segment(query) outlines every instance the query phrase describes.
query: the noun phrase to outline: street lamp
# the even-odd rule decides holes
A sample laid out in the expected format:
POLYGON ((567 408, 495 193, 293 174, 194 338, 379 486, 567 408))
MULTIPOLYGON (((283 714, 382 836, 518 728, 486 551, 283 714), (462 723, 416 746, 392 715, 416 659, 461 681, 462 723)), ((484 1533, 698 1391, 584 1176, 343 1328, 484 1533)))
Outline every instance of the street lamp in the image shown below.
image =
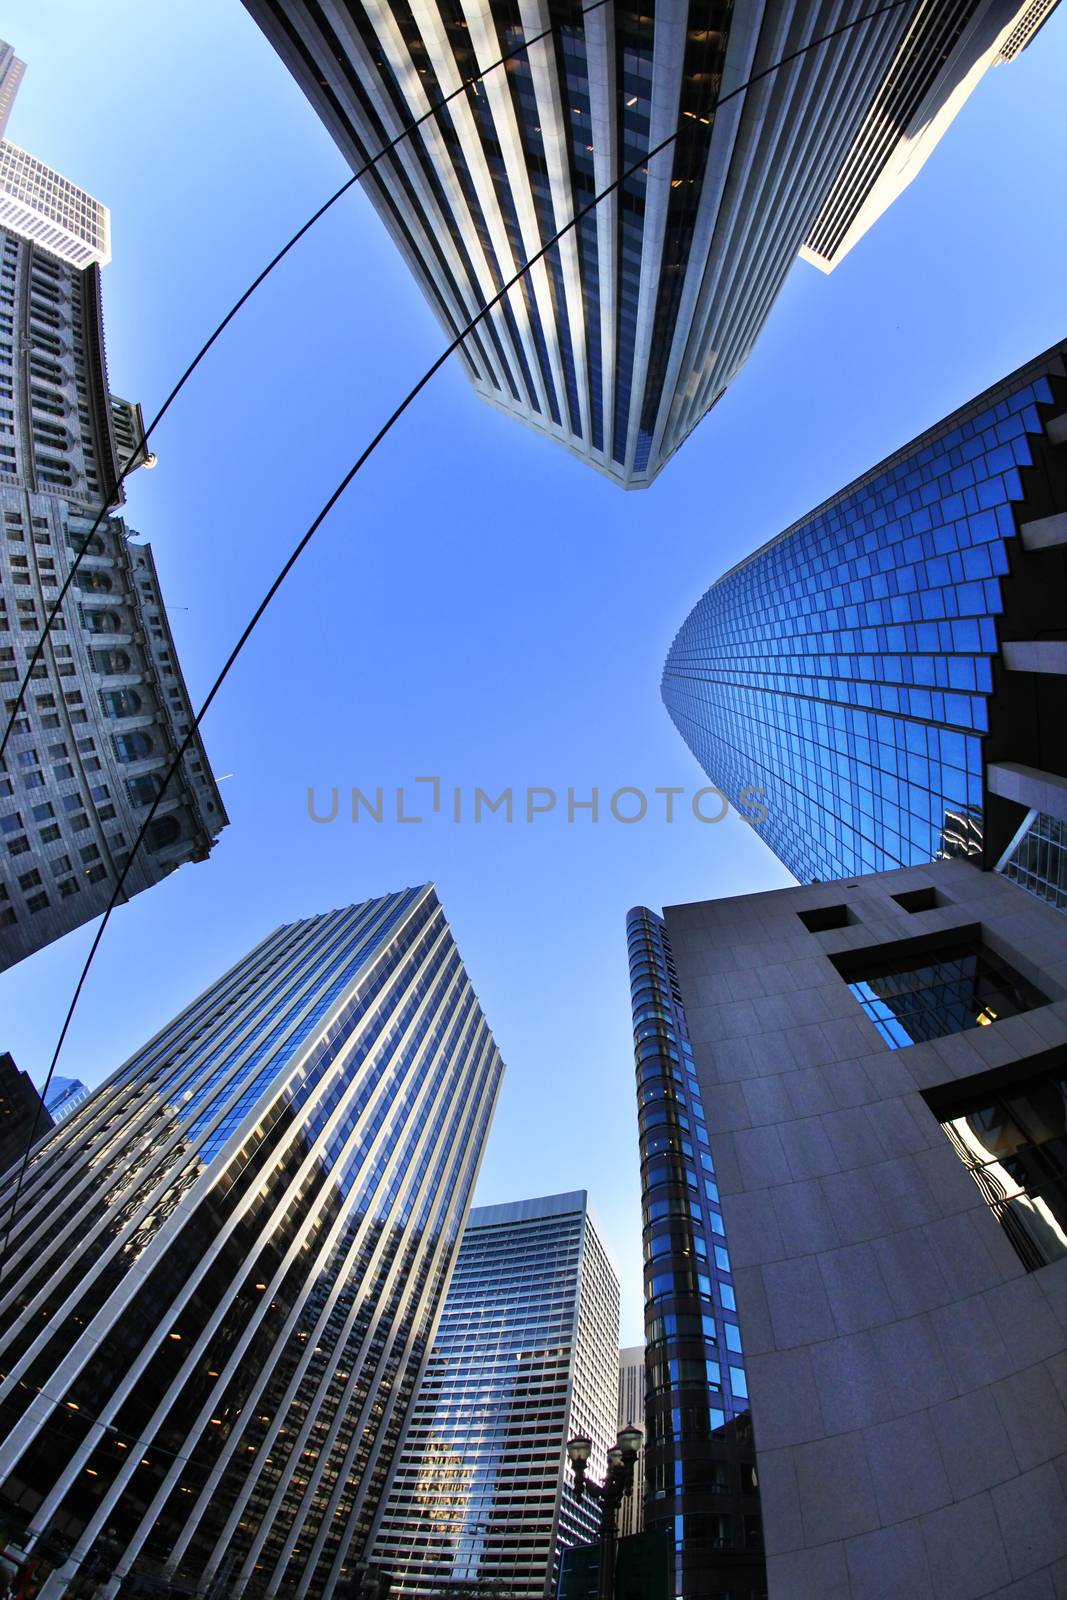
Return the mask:
POLYGON ((632 1492, 634 1467, 643 1438, 642 1431, 630 1423, 626 1428, 619 1430, 616 1444, 607 1451, 608 1472, 603 1486, 585 1476, 592 1451, 592 1443, 587 1437, 577 1436, 567 1442, 567 1453, 573 1471, 575 1497, 581 1501, 586 1491, 599 1501, 601 1509, 600 1554, 598 1600, 613 1600, 617 1530, 617 1513, 624 1496, 632 1492))

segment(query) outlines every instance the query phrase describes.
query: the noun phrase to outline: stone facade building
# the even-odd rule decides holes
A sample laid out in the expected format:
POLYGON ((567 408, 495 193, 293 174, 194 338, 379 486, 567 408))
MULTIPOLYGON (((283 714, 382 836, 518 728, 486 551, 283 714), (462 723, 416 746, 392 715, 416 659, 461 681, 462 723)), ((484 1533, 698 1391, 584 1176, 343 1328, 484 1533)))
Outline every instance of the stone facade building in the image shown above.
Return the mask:
MULTIPOLYGON (((150 549, 114 514, 90 532, 101 507, 121 505, 120 473, 133 452, 143 449, 138 407, 113 399, 108 390, 98 268, 77 269, 8 230, 0 229, 0 708, 6 724, 44 622, 78 552, 88 544, 79 572, 47 640, 9 743, 0 777, 0 966, 7 966, 104 911, 145 811, 193 718, 150 549)), ((185 861, 205 859, 227 818, 199 736, 194 738, 125 883, 124 897, 149 887, 185 861)))
POLYGON ((706 1112, 732 1263, 752 1408, 771 1600, 1016 1600, 1067 1595, 1067 924, 1008 880, 963 861, 945 861, 889 873, 665 910, 706 1112))

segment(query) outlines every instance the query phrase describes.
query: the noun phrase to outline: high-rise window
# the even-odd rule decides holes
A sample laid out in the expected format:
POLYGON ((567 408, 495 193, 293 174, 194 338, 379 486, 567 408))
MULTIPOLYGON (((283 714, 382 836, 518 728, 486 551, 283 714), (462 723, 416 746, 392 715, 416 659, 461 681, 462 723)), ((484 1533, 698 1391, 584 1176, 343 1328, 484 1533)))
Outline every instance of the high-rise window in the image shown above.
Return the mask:
POLYGON ((983 1198, 1030 1271, 1067 1255, 1067 1065, 1061 1059, 1028 1074, 1023 1066, 988 1074, 996 1083, 982 1087, 954 1086, 926 1095, 950 1142, 980 1188, 983 1198))
POLYGON ((832 957, 850 989, 889 1046, 898 1048, 983 1026, 1047 1003, 1047 997, 988 948, 976 933, 932 944, 930 940, 908 941, 894 950, 832 957))

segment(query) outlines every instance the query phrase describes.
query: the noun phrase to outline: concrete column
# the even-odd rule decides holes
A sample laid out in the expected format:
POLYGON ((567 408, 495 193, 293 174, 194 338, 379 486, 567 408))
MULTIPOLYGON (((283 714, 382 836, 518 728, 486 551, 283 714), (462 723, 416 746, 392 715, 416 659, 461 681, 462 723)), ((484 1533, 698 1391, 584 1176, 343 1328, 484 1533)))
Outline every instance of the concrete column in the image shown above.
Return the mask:
POLYGON ((1067 675, 1067 641, 1008 641, 1002 645, 1001 658, 1005 667, 1013 671, 1019 671, 1067 675))
POLYGON ((1034 550, 1055 547, 1067 544, 1067 513, 1060 512, 1046 517, 1025 522, 1019 527, 1024 548, 1034 550))
POLYGON ((986 786, 989 792, 1067 823, 1067 778, 1013 762, 991 763, 986 770, 986 786))
POLYGON ((65 1564, 50 1575, 45 1582, 39 1593, 38 1600, 59 1600, 68 1593, 68 1584, 77 1577, 79 1562, 69 1559, 65 1564))

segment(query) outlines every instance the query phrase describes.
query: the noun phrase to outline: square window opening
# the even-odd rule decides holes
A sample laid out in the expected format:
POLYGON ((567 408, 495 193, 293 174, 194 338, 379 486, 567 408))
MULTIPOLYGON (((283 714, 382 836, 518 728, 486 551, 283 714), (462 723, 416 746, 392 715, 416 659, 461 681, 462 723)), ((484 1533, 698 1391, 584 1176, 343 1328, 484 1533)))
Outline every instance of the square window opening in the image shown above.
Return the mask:
POLYGON ((956 1081, 923 1092, 923 1097, 961 1161, 976 1182, 984 1200, 1026 1268, 1032 1271, 1067 1256, 1067 1051, 1056 1050, 980 1074, 964 1082, 956 1081))
POLYGON ((809 932, 816 933, 829 931, 853 924, 857 921, 846 905, 837 905, 812 908, 798 911, 797 915, 809 932))
POLYGON ((933 887, 925 887, 893 895, 892 899, 904 910, 913 914, 935 909, 946 902, 933 887))
POLYGON ((949 936, 933 935, 830 957, 838 972, 890 1048, 902 1048, 983 1026, 1048 1004, 1048 997, 984 943, 980 927, 969 927, 949 936))

